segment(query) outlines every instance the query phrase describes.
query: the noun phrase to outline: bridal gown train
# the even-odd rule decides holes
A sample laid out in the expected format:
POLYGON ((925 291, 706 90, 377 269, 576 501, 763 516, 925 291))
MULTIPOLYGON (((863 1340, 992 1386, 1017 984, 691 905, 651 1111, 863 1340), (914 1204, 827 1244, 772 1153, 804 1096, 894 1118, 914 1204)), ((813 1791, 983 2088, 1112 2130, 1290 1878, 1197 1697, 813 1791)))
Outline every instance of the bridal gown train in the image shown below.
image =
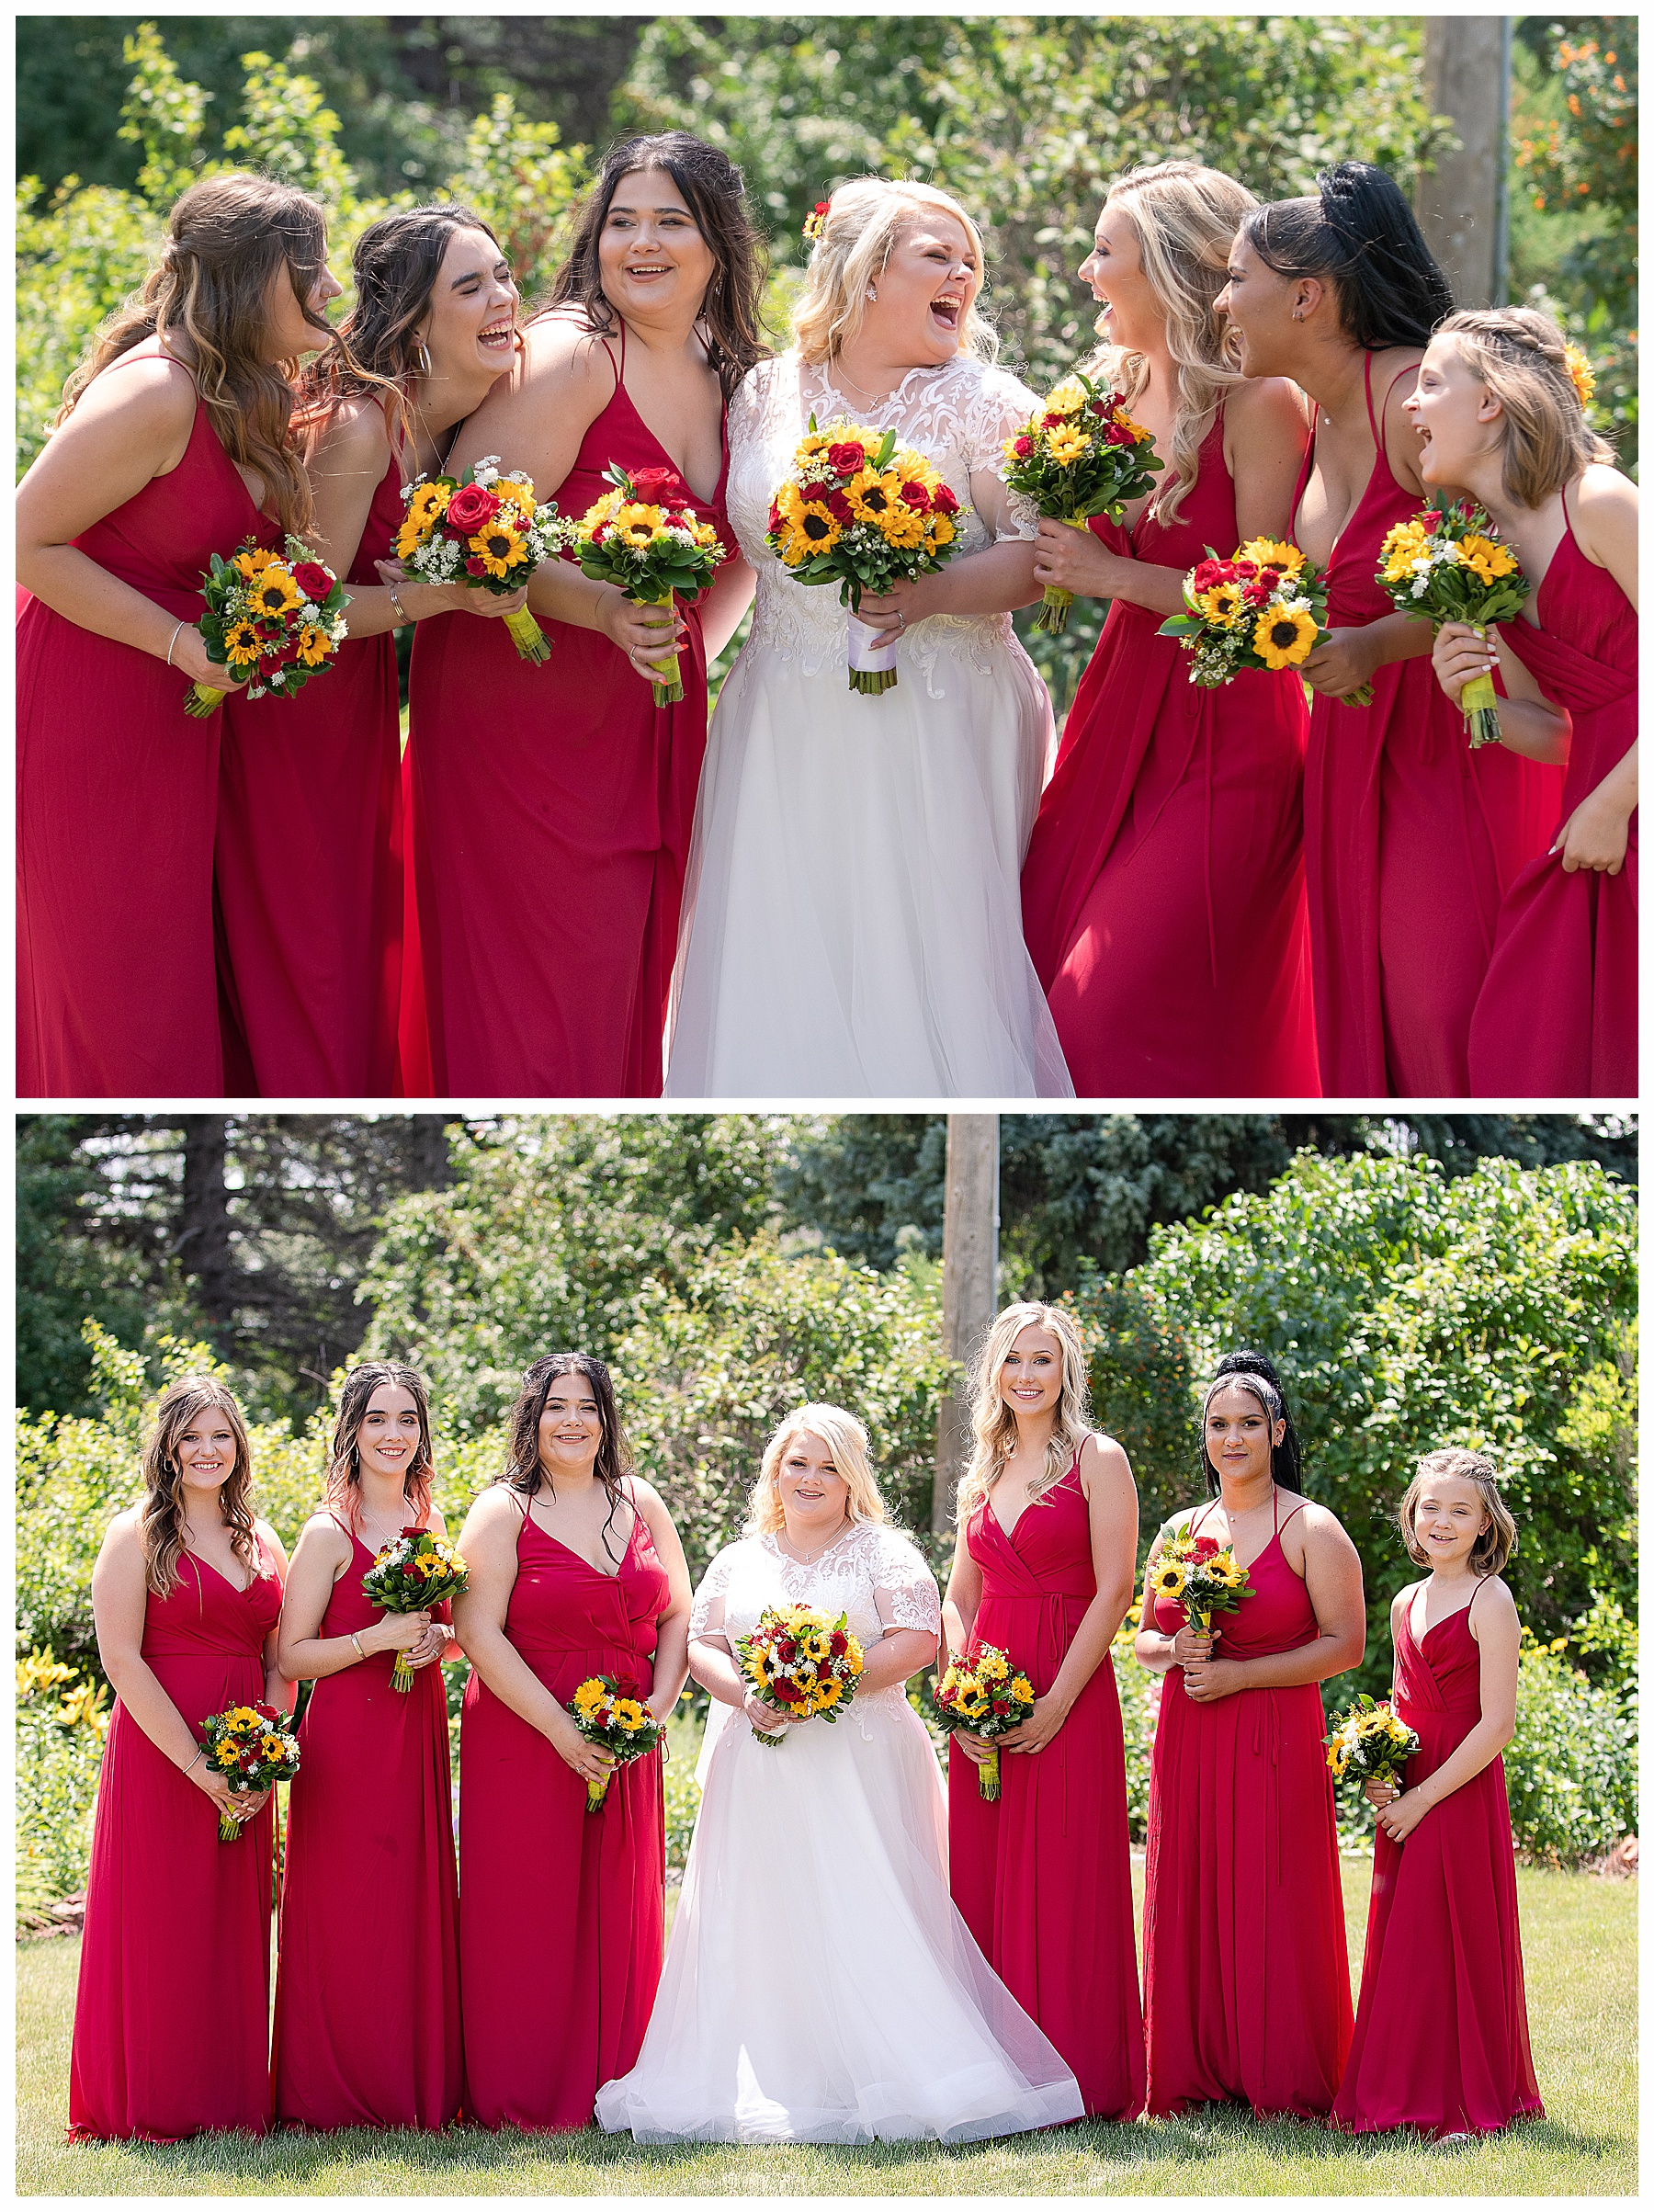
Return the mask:
MULTIPOLYGON (((776 1748, 761 1742, 742 1713, 714 1703, 702 1759, 703 1798, 652 2015, 635 2069, 598 2091, 595 2114, 603 2127, 653 2140, 863 2142, 928 2138, 957 2144, 1080 2118, 1083 2104, 1072 2072, 990 1968, 948 1895, 945 1789, 927 1732, 899 1685, 858 1696, 837 1721, 802 1723, 776 1748)), ((807 1603, 847 1622, 869 1650, 887 1628, 938 1629, 937 1589, 914 1546, 892 1529, 859 1524, 809 1568, 786 1557, 772 1536, 748 1537, 717 1555, 695 1599, 690 1636, 731 1639, 752 1631, 765 1605, 807 1603)))

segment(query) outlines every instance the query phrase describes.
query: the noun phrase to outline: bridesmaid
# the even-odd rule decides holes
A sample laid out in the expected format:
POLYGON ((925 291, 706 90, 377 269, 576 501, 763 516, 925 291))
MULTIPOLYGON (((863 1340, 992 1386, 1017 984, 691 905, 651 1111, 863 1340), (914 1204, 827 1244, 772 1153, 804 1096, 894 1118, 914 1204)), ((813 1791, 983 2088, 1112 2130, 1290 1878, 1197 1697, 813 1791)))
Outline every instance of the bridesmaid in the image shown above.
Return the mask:
POLYGON ((319 2129, 351 2127, 442 2128, 459 2116, 462 2092, 456 1883, 446 1699, 440 1662, 452 1647, 452 1632, 428 1611, 387 1616, 360 1588, 378 1553, 411 1526, 446 1536, 443 1516, 432 1503, 433 1458, 425 1380, 410 1367, 372 1361, 354 1367, 345 1380, 327 1476, 325 1509, 308 1520, 296 1545, 280 1624, 278 1660, 286 1680, 316 1682, 300 1727, 301 1764, 292 1787, 279 1928, 273 2071, 276 2119, 319 2129), (411 1693, 390 1686, 397 1652, 415 1672, 411 1693))
POLYGON ((1305 785, 1306 868, 1321 1087, 1326 1095, 1467 1095, 1469 1015, 1486 970, 1502 892, 1553 834, 1558 775, 1499 745, 1469 752, 1463 725, 1430 670, 1431 626, 1398 613, 1376 578, 1382 539, 1426 499, 1415 434, 1404 411, 1426 342, 1453 302, 1402 192, 1380 168, 1346 161, 1322 174, 1318 195, 1261 208, 1244 221, 1230 255, 1229 286, 1219 301, 1240 335, 1244 374, 1293 377, 1315 403, 1315 437, 1294 507, 1293 539, 1328 578, 1331 638, 1302 664, 1314 692, 1305 785), (1373 689, 1369 707, 1346 703, 1364 682, 1373 689))
MULTIPOLYGON (((1590 430, 1572 369, 1590 374, 1550 318, 1523 308, 1456 314, 1431 342, 1410 409, 1424 440, 1420 467, 1427 483, 1462 485, 1482 503, 1535 587, 1519 616, 1497 631, 1497 664, 1508 700, 1500 712, 1508 744, 1569 763, 1556 843, 1516 879, 1501 911, 1493 955, 1472 1018, 1468 1065, 1476 1094, 1533 1097, 1634 1095, 1637 1088, 1637 485, 1612 466, 1613 449, 1590 430)), ((1466 678, 1490 664, 1489 651, 1465 625, 1444 624, 1433 656, 1443 688, 1456 704, 1466 678)))
POLYGON ((1399 1592, 1391 1605, 1395 1710, 1420 1735, 1421 1750, 1406 1765, 1404 1791, 1369 1782, 1365 1793, 1380 1810, 1361 1992, 1348 2064, 1332 2110, 1334 2122, 1356 2132, 1411 2127, 1445 2140, 1504 2128, 1513 2117, 1544 2113, 1529 2046, 1511 1822, 1501 1752, 1514 1733, 1521 1623, 1501 1570, 1516 1548, 1516 1530, 1490 1461, 1470 1450, 1444 1448, 1423 1458, 1399 1512, 1408 1554, 1430 1574, 1399 1592))
POLYGON ((1348 1536, 1329 1510, 1300 1496, 1297 1447, 1273 1367, 1251 1354, 1207 1387, 1203 1415, 1202 1465, 1212 1497, 1162 1527, 1150 1551, 1136 1651, 1140 1663, 1165 1677, 1152 1758, 1145 1903, 1145 1993, 1149 2113, 1162 2116, 1211 2101, 1243 2100, 1262 2115, 1326 2116, 1342 2075, 1351 2033, 1349 1981, 1336 1837, 1320 1683, 1359 1664, 1365 1640, 1361 1565, 1348 1536), (1194 1633, 1180 1605, 1157 1593, 1157 1572, 1168 1534, 1207 1535, 1231 1548, 1252 1583, 1237 1612, 1216 1616, 1209 1638, 1194 1633))
MULTIPOLYGON (((648 687, 668 619, 560 562, 535 578, 528 598, 554 647, 549 668, 523 664, 502 631, 438 619, 418 638, 410 681, 414 857, 436 1093, 651 1097, 662 1090, 662 1038, 706 728, 706 664, 732 633, 753 585, 739 557, 726 561, 708 596, 680 614, 684 700, 657 709, 648 687)), ((758 337, 762 255, 736 170, 724 154, 683 132, 625 141, 606 155, 548 311, 528 325, 519 367, 468 423, 453 451, 457 470, 491 452, 531 475, 538 495, 577 518, 604 493, 608 465, 666 471, 724 534, 725 408, 737 381, 765 351, 758 337)))
POLYGON ((205 608, 198 584, 213 553, 228 554, 251 535, 268 545, 312 524, 312 497, 289 429, 289 370, 332 335, 321 311, 340 289, 326 268, 323 213, 304 194, 266 178, 230 175, 191 186, 170 212, 167 242, 139 298, 118 312, 70 381, 52 437, 18 488, 17 574, 25 589, 17 638, 18 1089, 23 1095, 211 1096, 223 1091, 214 947, 212 860, 221 716, 195 720, 183 710, 192 678, 232 689, 228 672, 210 664, 194 625, 205 608))
POLYGON ((461 1980, 469 2116, 486 2127, 575 2128, 590 2124, 597 2088, 635 2065, 660 1978, 664 1934, 664 1837, 661 1762, 651 1755, 621 1767, 579 1735, 565 1707, 580 1682, 600 1673, 640 1695, 663 1724, 685 1683, 690 1582, 676 1529, 656 1492, 633 1473, 606 1367, 583 1354, 551 1354, 530 1366, 513 1412, 509 1466, 471 1508, 459 1540, 471 1577, 455 1609, 459 1636, 474 1669, 465 1693, 461 1739, 461 1980), (600 1811, 587 1815, 586 1783, 610 1775, 600 1811))
POLYGON ((997 1316, 983 1351, 974 1390, 975 1452, 957 1501, 959 1534, 942 1616, 949 1652, 964 1653, 984 1640, 1008 1651, 1037 1692, 1032 1717, 1001 1740, 1002 1797, 996 1805, 981 1799, 975 1764, 991 1747, 966 1732, 953 1736, 964 1756, 948 1760, 950 1887, 960 1911, 989 1962, 1073 2070, 1089 2115, 1127 2122, 1144 2109, 1145 2059, 1133 1918, 1122 1722, 1109 1648, 1131 1599, 1138 1532, 1137 1493, 1122 1447, 1086 1427, 1086 1360, 1075 1324, 1064 1310, 1018 1302, 997 1316))
POLYGON ((276 1669, 277 1625, 287 1563, 276 1533, 252 1512, 249 1439, 235 1399, 211 1377, 181 1376, 164 1391, 142 1458, 145 1499, 112 1520, 93 1573, 93 1604, 100 1660, 117 1696, 98 1787, 72 2048, 69 2099, 70 2138, 172 2141, 211 2127, 266 2131, 270 2111, 267 2041, 273 1821, 269 1792, 233 1796, 209 1764, 199 1723, 233 1705, 260 1701, 289 1709, 293 1695, 276 1669), (221 1844, 218 1816, 226 1809, 243 1824, 240 1837, 221 1844))
POLYGON ((1296 672, 1246 673, 1218 692, 1194 686, 1184 649, 1157 634, 1161 620, 1183 610, 1181 578, 1212 549, 1227 558, 1246 539, 1283 539, 1308 432, 1296 388, 1278 377, 1244 381, 1215 305, 1235 230, 1257 203, 1240 184, 1193 163, 1173 160, 1130 172, 1110 190, 1082 271, 1100 301, 1109 375, 1168 467, 1122 527, 1099 518, 1087 529, 1043 520, 1036 579, 1114 602, 1069 717, 1022 876, 1025 927, 1079 1095, 1206 1095, 1237 1090, 1229 1015, 1239 986, 1251 1001, 1253 1048, 1243 1085, 1269 1095, 1315 1095, 1318 1085, 1302 864, 1302 770, 1308 714, 1296 672))
POLYGON ((221 748, 216 881, 225 951, 227 1088, 235 1095, 380 1097, 429 1084, 422 1039, 414 1038, 411 1069, 399 1083, 397 1040, 403 951, 403 846, 399 687, 393 629, 447 610, 496 618, 523 603, 454 585, 380 582, 375 562, 389 557, 402 509, 402 484, 441 471, 456 429, 515 359, 517 290, 493 233, 471 210, 453 205, 398 211, 368 227, 354 248, 356 306, 325 351, 300 378, 296 405, 316 507, 311 543, 349 585, 348 639, 325 678, 293 699, 229 700, 221 748))

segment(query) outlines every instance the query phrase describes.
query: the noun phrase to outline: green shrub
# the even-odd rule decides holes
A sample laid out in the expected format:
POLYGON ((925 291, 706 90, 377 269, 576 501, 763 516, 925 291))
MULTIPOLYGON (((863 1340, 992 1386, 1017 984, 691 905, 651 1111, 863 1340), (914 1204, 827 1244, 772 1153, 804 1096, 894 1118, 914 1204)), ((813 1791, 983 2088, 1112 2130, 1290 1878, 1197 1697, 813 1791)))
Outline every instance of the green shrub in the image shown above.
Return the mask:
POLYGON ((29 1912, 84 1889, 89 1859, 94 1800, 109 1717, 105 1688, 39 1650, 29 1652, 17 1666, 17 1720, 15 1808, 17 1865, 15 1900, 18 1913, 29 1912))
POLYGON ((1593 1684, 1561 1658, 1554 1644, 1547 1649, 1525 1635, 1520 1666, 1515 1735, 1503 1754, 1513 1830, 1519 1848, 1537 1857, 1566 1863, 1604 1852, 1637 1828, 1636 1701, 1593 1684))

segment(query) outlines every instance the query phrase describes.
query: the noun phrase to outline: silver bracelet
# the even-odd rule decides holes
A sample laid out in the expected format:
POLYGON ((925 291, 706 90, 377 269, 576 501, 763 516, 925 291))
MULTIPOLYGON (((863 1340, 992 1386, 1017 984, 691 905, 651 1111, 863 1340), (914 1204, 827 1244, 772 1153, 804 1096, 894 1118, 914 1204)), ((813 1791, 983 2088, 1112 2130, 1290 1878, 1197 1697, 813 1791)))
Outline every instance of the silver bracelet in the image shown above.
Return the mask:
POLYGON ((191 1760, 182 1771, 187 1777, 191 1772, 195 1764, 206 1755, 207 1747, 203 1745, 198 1747, 191 1760))
POLYGON ((349 1639, 355 1648, 358 1659, 364 1661, 368 1655, 361 1645, 358 1632, 349 1632, 349 1639))
POLYGON ((176 625, 170 640, 166 656, 166 666, 171 667, 173 664, 172 657, 177 636, 186 624, 184 619, 180 619, 176 625))
POLYGON ((396 584, 387 581, 386 586, 392 608, 398 618, 399 625, 405 626, 410 625, 413 621, 400 599, 396 584))

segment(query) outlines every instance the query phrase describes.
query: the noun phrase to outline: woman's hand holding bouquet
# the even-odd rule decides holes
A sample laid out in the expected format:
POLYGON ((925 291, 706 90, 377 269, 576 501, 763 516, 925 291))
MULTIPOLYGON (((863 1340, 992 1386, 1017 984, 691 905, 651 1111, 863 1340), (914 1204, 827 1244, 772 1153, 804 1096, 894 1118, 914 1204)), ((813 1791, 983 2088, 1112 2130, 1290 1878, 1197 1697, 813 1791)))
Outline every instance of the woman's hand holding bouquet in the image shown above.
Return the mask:
MULTIPOLYGON (((1227 561, 1212 552, 1185 575, 1182 589, 1186 612, 1165 620, 1157 634, 1175 638, 1193 654, 1190 681, 1207 689, 1226 685, 1242 671, 1298 668, 1331 633, 1325 627, 1327 595, 1322 578, 1296 545, 1260 538, 1245 543, 1227 561)), ((1357 707, 1371 703, 1370 686, 1345 695, 1345 703, 1357 707)))
MULTIPOLYGON (((498 456, 486 456, 463 477, 420 478, 403 490, 407 506, 392 545, 403 576, 425 584, 459 586, 510 598, 524 590, 538 565, 560 552, 570 538, 554 503, 537 504, 532 484, 519 474, 501 475, 498 456)), ((534 664, 545 662, 551 647, 533 615, 521 605, 503 617, 521 657, 534 664)))
POLYGON ((229 1796, 244 1799, 239 1809, 221 1801, 219 1822, 220 1842, 232 1842, 240 1833, 244 1821, 255 1815, 277 1781, 289 1778, 300 1768, 300 1747, 292 1716, 260 1701, 210 1715, 201 1724, 207 1747, 209 1773, 221 1781, 229 1796))
MULTIPOLYGON (((1164 464, 1153 451, 1151 434, 1129 416, 1120 393, 1104 394, 1078 370, 1059 383, 1037 414, 1003 445, 1009 489, 1034 501, 1042 516, 1080 527, 1099 513, 1119 516, 1126 505, 1147 493, 1164 464)), ((1074 594, 1062 585, 1048 584, 1034 628, 1055 633, 1065 630, 1074 594)))
MULTIPOLYGON (((407 1527, 394 1543, 382 1548, 362 1582, 363 1594, 390 1614, 428 1614, 432 1606, 462 1594, 468 1586, 468 1569, 464 1559, 446 1541, 419 1527, 407 1527)), ((398 1650, 391 1675, 391 1689, 404 1695, 412 1690, 414 1675, 405 1650, 398 1650)))
MULTIPOLYGON (((1532 589, 1513 553, 1498 540, 1487 513, 1473 502, 1439 497, 1411 520, 1394 526, 1382 542, 1377 580, 1401 613, 1432 620, 1439 635, 1444 625, 1467 625, 1478 643, 1485 641, 1489 626, 1517 615, 1532 589)), ((1498 741, 1501 734, 1491 673, 1486 668, 1470 674, 1458 690, 1457 703, 1468 724, 1470 748, 1498 741)))
POLYGON ((1030 1678, 1015 1670, 1009 1654, 999 1647, 981 1642, 970 1654, 950 1661, 935 1688, 935 1702, 937 1724, 946 1731, 964 1731, 991 1744, 987 1758, 977 1762, 980 1795, 987 1801, 997 1801, 1001 1795, 1000 1754, 994 1740, 1017 1728, 1033 1711, 1037 1697, 1030 1678))
POLYGON ((673 612, 674 597, 691 603, 707 589, 727 551, 714 526, 697 515, 676 471, 656 469, 629 473, 615 463, 605 473, 616 489, 599 498, 574 527, 572 544, 584 575, 615 585, 636 606, 666 609, 662 651, 652 664, 654 704, 662 708, 684 698, 673 612))
MULTIPOLYGON (((608 1754, 615 1765, 627 1764, 653 1751, 662 1740, 663 1729, 646 1703, 608 1675, 589 1677, 578 1685, 566 1708, 583 1739, 608 1754)), ((586 1811, 591 1814, 601 1809, 613 1771, 612 1767, 599 1778, 587 1780, 586 1811)))
MULTIPOLYGON (((735 1639, 734 1651, 738 1666, 760 1704, 783 1712, 794 1722, 819 1717, 832 1723, 850 1703, 864 1665, 863 1649, 842 1614, 833 1622, 824 1614, 804 1605, 765 1608, 751 1636, 735 1639)), ((775 1747, 785 1741, 785 1734, 765 1732, 754 1724, 753 1731, 760 1741, 775 1747)))
MULTIPOLYGON (((228 562, 214 553, 202 585, 207 608, 197 627, 209 662, 247 685, 247 698, 294 696, 332 661, 347 632, 344 613, 346 595, 333 572, 297 537, 288 536, 283 555, 272 551, 250 537, 228 562)), ((228 692, 198 679, 186 698, 185 711, 202 720, 217 709, 228 692)))

